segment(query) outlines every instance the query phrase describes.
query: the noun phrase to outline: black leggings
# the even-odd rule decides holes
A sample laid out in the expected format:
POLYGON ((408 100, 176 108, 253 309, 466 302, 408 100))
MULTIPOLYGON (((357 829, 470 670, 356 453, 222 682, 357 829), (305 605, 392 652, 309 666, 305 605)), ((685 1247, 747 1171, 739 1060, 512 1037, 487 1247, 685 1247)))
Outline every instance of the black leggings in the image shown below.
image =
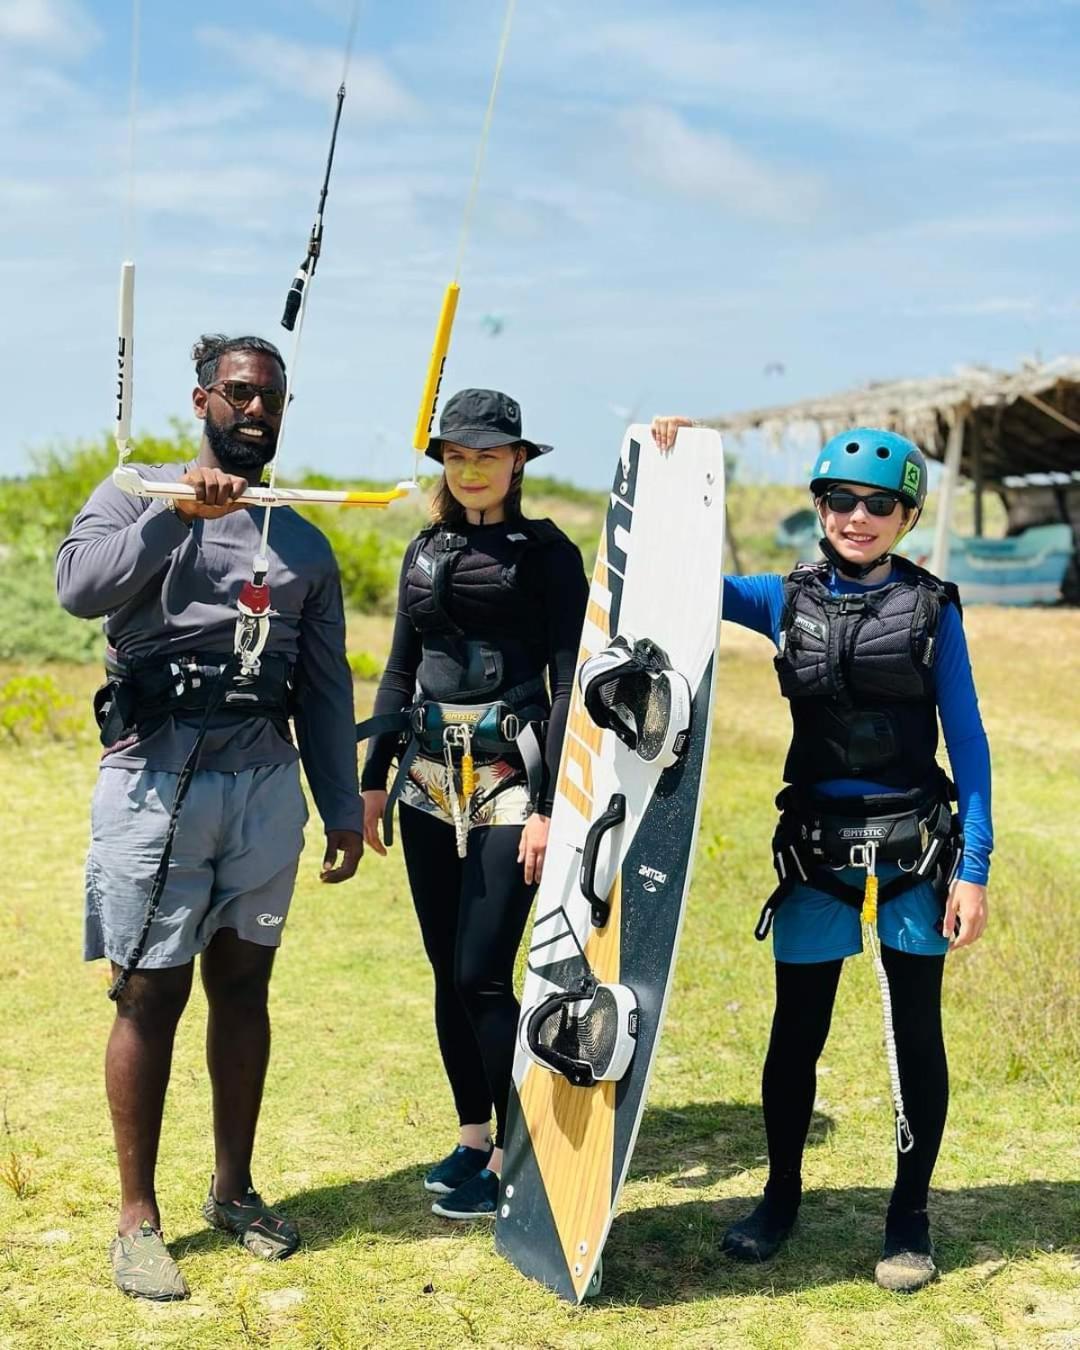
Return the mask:
MULTIPOLYGON (((816 1093, 816 1065, 828 1035, 842 960, 808 964, 776 962, 776 1007, 763 1075, 762 1095, 770 1165, 770 1189, 780 1194, 797 1192, 800 1184, 801 1160, 816 1093)), ((907 1115, 915 1142, 908 1154, 897 1153, 896 1179, 890 1209, 897 1212, 926 1209, 929 1184, 943 1135, 948 1103, 948 1074, 941 1022, 941 988, 945 957, 915 955, 881 947, 889 983, 902 1092, 907 1115)), ((883 1063, 878 1067, 882 1077, 887 1072, 883 1063)))
POLYGON ((400 834, 410 885, 426 951, 435 976, 435 1022, 439 1045, 461 1125, 489 1122, 494 1107, 497 1122, 496 1145, 502 1146, 520 1008, 512 986, 514 964, 536 888, 525 884, 517 856, 522 827, 509 825, 487 826, 470 830, 466 859, 457 856, 453 826, 411 806, 400 807, 400 834))

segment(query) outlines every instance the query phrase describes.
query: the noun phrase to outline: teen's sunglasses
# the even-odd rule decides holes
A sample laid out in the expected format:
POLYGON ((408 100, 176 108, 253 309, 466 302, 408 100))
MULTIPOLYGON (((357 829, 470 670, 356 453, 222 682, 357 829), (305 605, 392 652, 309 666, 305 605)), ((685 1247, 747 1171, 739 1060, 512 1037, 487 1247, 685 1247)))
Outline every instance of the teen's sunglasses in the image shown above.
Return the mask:
POLYGON ((264 410, 273 417, 283 413, 285 405, 285 392, 277 388, 256 385, 245 381, 222 381, 206 387, 207 391, 218 392, 235 410, 242 410, 252 403, 257 397, 261 400, 264 410))
POLYGON ((848 490, 834 488, 826 492, 823 498, 830 511, 840 514, 847 514, 853 512, 859 503, 863 504, 868 513, 873 516, 884 518, 892 514, 900 500, 897 496, 887 492, 879 492, 866 495, 858 495, 848 490))

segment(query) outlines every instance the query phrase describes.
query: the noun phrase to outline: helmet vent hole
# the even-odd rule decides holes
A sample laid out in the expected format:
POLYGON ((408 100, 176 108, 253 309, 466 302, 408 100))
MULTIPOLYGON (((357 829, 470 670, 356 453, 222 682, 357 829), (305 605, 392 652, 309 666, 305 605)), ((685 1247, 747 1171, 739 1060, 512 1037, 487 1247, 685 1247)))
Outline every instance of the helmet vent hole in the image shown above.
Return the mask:
POLYGON ((878 458, 884 460, 890 458, 891 452, 889 448, 884 446, 879 446, 876 450, 876 454, 878 458))
POLYGON ((856 454, 860 448, 858 442, 850 442, 844 447, 847 454, 856 454))

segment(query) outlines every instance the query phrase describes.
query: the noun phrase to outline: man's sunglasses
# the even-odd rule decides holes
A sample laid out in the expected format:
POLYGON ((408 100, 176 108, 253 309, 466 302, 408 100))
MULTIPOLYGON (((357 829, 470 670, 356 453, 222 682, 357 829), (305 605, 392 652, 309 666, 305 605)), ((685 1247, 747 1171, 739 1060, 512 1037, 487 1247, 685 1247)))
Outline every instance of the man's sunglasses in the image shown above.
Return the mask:
POLYGON ((829 510, 838 514, 847 514, 853 512, 858 504, 862 503, 870 515, 883 518, 892 514, 900 500, 897 496, 887 492, 879 492, 861 496, 845 489, 830 489, 823 498, 829 510))
POLYGON ((234 409, 243 410, 257 398, 261 400, 264 410, 273 417, 281 414, 285 406, 285 393, 277 388, 256 385, 246 381, 222 381, 206 387, 208 391, 218 392, 234 409))

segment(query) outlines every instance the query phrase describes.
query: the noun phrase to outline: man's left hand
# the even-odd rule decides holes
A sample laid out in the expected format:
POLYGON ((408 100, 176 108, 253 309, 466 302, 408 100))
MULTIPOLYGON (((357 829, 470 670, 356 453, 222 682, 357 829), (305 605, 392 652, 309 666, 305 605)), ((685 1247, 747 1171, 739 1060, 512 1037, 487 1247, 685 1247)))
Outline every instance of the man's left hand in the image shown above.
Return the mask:
POLYGON ((320 880, 325 883, 339 883, 349 879, 356 873, 359 862, 363 855, 364 846, 362 833, 350 830, 333 830, 326 833, 326 849, 320 874, 320 880))

